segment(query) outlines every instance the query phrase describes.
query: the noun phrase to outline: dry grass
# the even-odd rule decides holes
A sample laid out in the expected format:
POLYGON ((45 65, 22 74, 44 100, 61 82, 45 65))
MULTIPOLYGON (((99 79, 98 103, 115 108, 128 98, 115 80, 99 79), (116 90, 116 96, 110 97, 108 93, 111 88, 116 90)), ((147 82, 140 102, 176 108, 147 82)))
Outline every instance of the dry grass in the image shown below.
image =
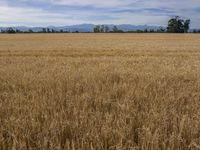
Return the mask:
POLYGON ((169 34, 44 34, 33 34, 19 35, 0 35, 0 149, 5 150, 16 149, 21 150, 25 149, 30 150, 58 150, 62 149, 87 150, 130 150, 134 149, 143 150, 200 149, 200 35, 185 34, 181 35, 169 34))

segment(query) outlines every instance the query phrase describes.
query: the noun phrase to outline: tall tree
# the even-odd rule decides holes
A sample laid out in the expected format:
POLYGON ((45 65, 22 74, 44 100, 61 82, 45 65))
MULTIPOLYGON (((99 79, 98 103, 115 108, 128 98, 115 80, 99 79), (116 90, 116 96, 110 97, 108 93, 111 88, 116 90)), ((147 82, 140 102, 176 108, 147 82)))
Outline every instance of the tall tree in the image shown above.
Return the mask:
POLYGON ((178 16, 175 17, 170 19, 168 22, 167 32, 174 33, 181 33, 188 32, 190 23, 190 20, 185 20, 185 21, 178 16))
POLYGON ((187 33, 189 29, 190 22, 189 18, 188 20, 185 20, 184 25, 184 32, 187 33))

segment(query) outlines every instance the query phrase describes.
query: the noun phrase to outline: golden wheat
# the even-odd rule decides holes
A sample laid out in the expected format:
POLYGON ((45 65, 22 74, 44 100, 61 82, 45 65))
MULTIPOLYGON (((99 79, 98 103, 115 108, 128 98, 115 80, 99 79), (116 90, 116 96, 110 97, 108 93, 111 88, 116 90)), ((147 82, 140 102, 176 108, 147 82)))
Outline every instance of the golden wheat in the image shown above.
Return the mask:
POLYGON ((5 150, 15 149, 21 150, 25 149, 30 150, 56 150, 64 149, 68 150, 72 149, 77 150, 123 150, 136 149, 140 150, 195 149, 200 149, 200 35, 186 34, 27 34, 7 35, 0 35, 0 149, 5 150))

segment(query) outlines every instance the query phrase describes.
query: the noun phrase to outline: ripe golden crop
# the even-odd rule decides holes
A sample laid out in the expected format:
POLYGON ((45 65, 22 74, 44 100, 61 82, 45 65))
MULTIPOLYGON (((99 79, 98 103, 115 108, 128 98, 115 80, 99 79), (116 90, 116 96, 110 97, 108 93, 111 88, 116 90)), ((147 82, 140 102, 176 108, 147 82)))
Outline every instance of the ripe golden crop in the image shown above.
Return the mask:
POLYGON ((141 149, 148 150, 171 149, 199 149, 200 143, 200 35, 188 34, 20 34, 12 35, 0 34, 0 149, 38 149, 45 150, 53 149, 106 150, 141 149))

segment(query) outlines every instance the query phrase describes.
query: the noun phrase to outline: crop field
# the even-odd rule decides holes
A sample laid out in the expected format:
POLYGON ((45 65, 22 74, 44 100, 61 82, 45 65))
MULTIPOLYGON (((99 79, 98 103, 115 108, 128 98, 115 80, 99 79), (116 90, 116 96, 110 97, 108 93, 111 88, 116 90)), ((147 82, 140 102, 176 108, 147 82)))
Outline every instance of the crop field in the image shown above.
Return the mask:
POLYGON ((0 150, 114 150, 200 150, 200 35, 190 34, 93 34, 76 33, 78 34, 0 34, 0 150))

